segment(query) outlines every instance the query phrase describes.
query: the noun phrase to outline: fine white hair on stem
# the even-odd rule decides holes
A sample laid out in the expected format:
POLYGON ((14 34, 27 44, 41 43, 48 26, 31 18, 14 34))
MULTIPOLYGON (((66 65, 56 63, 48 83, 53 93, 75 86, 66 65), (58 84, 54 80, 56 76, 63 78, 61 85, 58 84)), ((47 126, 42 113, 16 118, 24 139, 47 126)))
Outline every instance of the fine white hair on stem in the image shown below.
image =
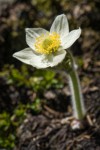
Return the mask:
POLYGON ((79 117, 84 117, 86 113, 86 110, 85 109, 83 97, 80 84, 78 76, 76 71, 74 68, 73 72, 74 70, 75 79, 76 81, 77 79, 77 85, 74 85, 73 79, 74 81, 74 79, 71 78, 73 78, 72 75, 69 75, 69 84, 72 97, 72 103, 74 115, 76 119, 82 119, 79 117), (80 100, 81 101, 77 101, 76 96, 77 94, 78 96, 80 100), (75 86, 79 87, 78 88, 78 92, 76 87, 76 89, 75 90, 75 86))

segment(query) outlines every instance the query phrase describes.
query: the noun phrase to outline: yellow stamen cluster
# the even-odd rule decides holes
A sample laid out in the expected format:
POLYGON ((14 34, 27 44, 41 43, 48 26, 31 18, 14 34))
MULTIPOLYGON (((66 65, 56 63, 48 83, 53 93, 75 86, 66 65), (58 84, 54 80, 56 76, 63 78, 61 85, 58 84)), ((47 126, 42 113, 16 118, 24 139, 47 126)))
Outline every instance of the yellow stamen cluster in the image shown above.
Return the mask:
POLYGON ((50 54, 56 52, 60 46, 61 42, 60 39, 60 35, 54 32, 53 33, 47 34, 43 34, 40 36, 36 38, 35 47, 37 52, 43 54, 50 54))

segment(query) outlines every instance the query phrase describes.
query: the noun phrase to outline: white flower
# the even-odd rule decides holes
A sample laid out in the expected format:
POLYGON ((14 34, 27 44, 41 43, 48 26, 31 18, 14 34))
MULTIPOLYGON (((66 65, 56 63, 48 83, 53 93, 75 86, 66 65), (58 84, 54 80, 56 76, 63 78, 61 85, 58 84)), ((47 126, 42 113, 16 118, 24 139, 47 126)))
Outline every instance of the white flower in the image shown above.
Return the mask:
POLYGON ((49 32, 47 30, 40 28, 26 28, 26 41, 29 47, 22 50, 13 54, 13 58, 14 57, 25 63, 37 68, 44 68, 56 66, 58 64, 62 62, 65 57, 66 53, 66 51, 65 49, 69 48, 79 37, 81 33, 81 29, 80 28, 69 32, 69 28, 67 19, 65 15, 63 14, 58 16, 57 16, 54 21, 49 32))

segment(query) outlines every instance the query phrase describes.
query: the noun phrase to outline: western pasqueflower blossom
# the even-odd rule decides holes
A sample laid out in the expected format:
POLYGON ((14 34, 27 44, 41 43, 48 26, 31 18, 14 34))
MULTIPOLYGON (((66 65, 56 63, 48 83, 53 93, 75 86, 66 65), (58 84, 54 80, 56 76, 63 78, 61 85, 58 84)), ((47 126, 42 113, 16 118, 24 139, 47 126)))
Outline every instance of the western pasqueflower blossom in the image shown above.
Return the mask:
POLYGON ((44 29, 40 28, 26 28, 26 41, 29 47, 22 50, 13 54, 13 58, 14 57, 23 62, 37 68, 44 68, 56 66, 58 64, 62 62, 65 57, 67 52, 66 49, 70 47, 79 37, 81 33, 81 29, 80 28, 69 32, 69 27, 67 19, 65 15, 63 13, 62 15, 58 15, 55 19, 50 29, 50 32, 44 29))

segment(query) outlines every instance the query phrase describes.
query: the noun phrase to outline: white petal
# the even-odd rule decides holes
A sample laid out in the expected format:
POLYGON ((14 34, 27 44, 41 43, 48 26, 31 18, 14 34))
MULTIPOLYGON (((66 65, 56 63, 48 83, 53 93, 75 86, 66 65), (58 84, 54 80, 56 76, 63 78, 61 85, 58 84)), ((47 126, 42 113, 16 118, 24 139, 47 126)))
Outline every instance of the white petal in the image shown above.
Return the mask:
POLYGON ((33 59, 30 61, 32 66, 38 68, 43 68, 52 67, 57 65, 62 62, 65 57, 66 53, 66 51, 65 50, 61 50, 57 52, 56 51, 55 55, 51 54, 52 55, 42 55, 41 57, 39 56, 35 56, 34 59, 33 59))
POLYGON ((79 38, 81 33, 81 29, 79 27, 79 29, 71 31, 70 33, 62 38, 61 41, 62 44, 61 44, 63 48, 63 49, 67 49, 68 48, 79 38))
POLYGON ((30 48, 26 48, 26 49, 20 51, 13 54, 13 58, 14 57, 23 62, 39 69, 39 68, 43 69, 42 68, 52 67, 55 66, 61 62, 62 62, 65 57, 66 53, 66 52, 65 50, 61 50, 55 53, 55 55, 51 54, 52 55, 41 55, 40 53, 40 55, 36 53, 31 49, 30 48))
POLYGON ((41 35, 42 34, 50 33, 44 29, 40 28, 26 28, 26 41, 29 47, 33 49, 34 51, 35 49, 34 44, 37 37, 41 35))
POLYGON ((62 62, 66 55, 66 51, 65 50, 61 50, 55 53, 57 54, 54 55, 52 63, 49 65, 52 67, 57 65, 62 62))
POLYGON ((23 62, 27 64, 30 64, 30 60, 32 59, 34 55, 36 55, 32 50, 31 48, 26 48, 22 50, 13 54, 13 58, 14 57, 23 62))
POLYGON ((63 14, 58 16, 57 16, 54 21, 51 27, 50 32, 58 32, 56 33, 60 34, 61 37, 65 36, 64 35, 69 33, 69 28, 67 19, 65 15, 63 14))
POLYGON ((36 67, 38 69, 46 68, 50 66, 50 62, 51 60, 50 59, 45 56, 47 55, 40 55, 42 56, 36 55, 35 54, 31 60, 30 59, 30 64, 34 67, 36 67))

